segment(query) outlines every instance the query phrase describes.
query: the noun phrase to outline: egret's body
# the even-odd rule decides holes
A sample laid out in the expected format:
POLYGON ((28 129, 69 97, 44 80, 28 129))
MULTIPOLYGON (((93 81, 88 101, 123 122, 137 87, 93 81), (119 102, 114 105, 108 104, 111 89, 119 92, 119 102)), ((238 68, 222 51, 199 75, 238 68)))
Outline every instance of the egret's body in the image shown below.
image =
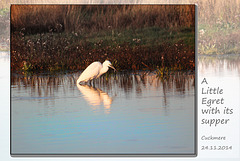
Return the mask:
POLYGON ((77 81, 77 84, 84 82, 87 82, 91 80, 99 78, 100 76, 108 71, 109 67, 113 68, 115 71, 115 69, 112 65, 110 61, 106 60, 102 65, 100 62, 94 62, 89 65, 82 73, 79 77, 77 81))

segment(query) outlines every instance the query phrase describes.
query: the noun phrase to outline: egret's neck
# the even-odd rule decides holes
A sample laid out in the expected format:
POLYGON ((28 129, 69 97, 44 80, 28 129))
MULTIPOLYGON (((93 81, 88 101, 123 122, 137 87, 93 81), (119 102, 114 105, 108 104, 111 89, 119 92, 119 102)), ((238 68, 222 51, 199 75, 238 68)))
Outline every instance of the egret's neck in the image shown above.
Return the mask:
POLYGON ((108 66, 103 66, 102 69, 101 69, 98 77, 103 74, 107 72, 109 68, 108 66))

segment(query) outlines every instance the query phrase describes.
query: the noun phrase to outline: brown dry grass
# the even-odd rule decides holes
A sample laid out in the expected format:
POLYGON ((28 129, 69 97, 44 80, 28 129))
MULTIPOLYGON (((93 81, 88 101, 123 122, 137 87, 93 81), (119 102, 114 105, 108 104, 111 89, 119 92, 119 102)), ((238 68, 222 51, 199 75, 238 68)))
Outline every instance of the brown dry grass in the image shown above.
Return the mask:
POLYGON ((230 23, 239 23, 240 21, 240 0, 197 0, 193 0, 198 4, 199 16, 199 24, 202 24, 206 23, 210 25, 212 25, 216 24, 220 21, 222 21, 230 23))
POLYGON ((93 32, 102 30, 113 29, 131 29, 142 28, 152 26, 156 26, 164 28, 193 27, 194 25, 195 14, 194 16, 195 10, 194 5, 175 5, 173 6, 159 5, 115 5, 68 5, 13 5, 11 7, 11 22, 13 31, 19 31, 24 29, 29 32, 33 33, 40 32, 43 30, 46 32, 50 30, 62 31, 63 30, 67 32, 93 32))

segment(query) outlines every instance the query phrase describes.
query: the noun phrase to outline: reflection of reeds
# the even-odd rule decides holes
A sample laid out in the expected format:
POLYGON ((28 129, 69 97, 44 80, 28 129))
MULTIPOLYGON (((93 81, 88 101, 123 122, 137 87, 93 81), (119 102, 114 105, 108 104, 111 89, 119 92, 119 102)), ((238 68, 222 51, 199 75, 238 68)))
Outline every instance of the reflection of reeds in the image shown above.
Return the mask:
POLYGON ((203 74, 206 73, 211 72, 211 71, 212 70, 216 70, 212 72, 217 73, 223 73, 220 71, 225 71, 223 70, 230 71, 235 71, 240 74, 240 57, 238 55, 234 55, 230 57, 226 57, 220 56, 221 57, 213 56, 200 56, 198 60, 199 62, 199 72, 203 74))
MULTIPOLYGON (((157 77, 155 73, 149 72, 139 72, 135 74, 127 73, 121 73, 114 75, 104 75, 95 81, 95 86, 99 88, 103 91, 113 96, 118 95, 118 91, 122 91, 127 97, 130 93, 134 93, 138 96, 140 96, 144 93, 141 92, 147 89, 147 90, 158 91, 163 93, 162 95, 166 97, 166 93, 173 90, 180 93, 186 93, 189 91, 193 92, 194 86, 194 81, 195 77, 194 74, 189 74, 182 72, 178 72, 169 76, 169 79, 164 80, 157 77)), ((16 88, 20 90, 23 88, 28 91, 31 96, 40 97, 54 96, 58 90, 67 92, 71 92, 75 90, 76 83, 74 82, 79 75, 79 73, 75 73, 73 74, 65 75, 61 75, 51 76, 45 75, 37 76, 39 75, 29 76, 16 75, 12 74, 11 81, 12 88, 16 88)))
POLYGON ((65 75, 57 76, 39 76, 35 75, 31 76, 17 76, 13 74, 11 78, 12 85, 16 87, 20 90, 23 88, 26 89, 30 87, 31 89, 31 95, 36 95, 40 97, 44 97, 54 95, 54 91, 58 90, 60 87, 60 86, 64 84, 62 87, 64 91, 67 91, 72 88, 75 87, 75 79, 71 76, 63 76, 65 75))

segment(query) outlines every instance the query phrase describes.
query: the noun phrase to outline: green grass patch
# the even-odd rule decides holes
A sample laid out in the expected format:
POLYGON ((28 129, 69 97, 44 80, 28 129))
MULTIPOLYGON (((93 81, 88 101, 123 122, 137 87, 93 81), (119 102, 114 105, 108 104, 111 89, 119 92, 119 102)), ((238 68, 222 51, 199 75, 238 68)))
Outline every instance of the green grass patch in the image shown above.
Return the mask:
POLYGON ((193 48, 194 46, 194 28, 189 28, 188 30, 184 30, 185 28, 181 30, 177 31, 164 29, 165 28, 151 27, 147 27, 147 28, 132 30, 133 29, 123 30, 111 30, 92 33, 89 35, 81 37, 86 41, 87 41, 95 48, 98 46, 106 47, 107 46, 115 47, 118 45, 122 45, 127 43, 130 47, 141 46, 149 47, 153 47, 153 48, 160 45, 164 43, 174 44, 180 41, 193 48))
POLYGON ((198 44, 200 54, 212 55, 233 54, 240 54, 240 41, 239 43, 240 36, 240 32, 239 28, 240 24, 231 24, 220 22, 213 25, 203 24, 199 25, 199 46, 198 44))
POLYGON ((1 9, 0 10, 0 14, 1 16, 5 16, 5 15, 9 14, 10 10, 9 8, 3 8, 1 9))

